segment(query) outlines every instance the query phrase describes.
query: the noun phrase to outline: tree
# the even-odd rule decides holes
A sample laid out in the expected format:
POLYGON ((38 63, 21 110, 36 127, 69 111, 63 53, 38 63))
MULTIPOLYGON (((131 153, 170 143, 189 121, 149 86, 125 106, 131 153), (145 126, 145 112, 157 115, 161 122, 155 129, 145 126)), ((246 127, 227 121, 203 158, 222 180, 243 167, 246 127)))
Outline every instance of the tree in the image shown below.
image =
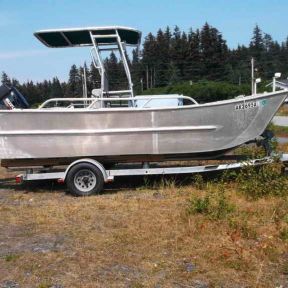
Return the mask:
POLYGON ((152 73, 153 86, 159 86, 157 87, 165 86, 170 83, 169 82, 171 77, 170 65, 171 61, 171 35, 169 27, 167 27, 165 33, 163 33, 162 29, 159 29, 157 33, 156 39, 156 43, 155 58, 153 67, 150 70, 151 75, 152 73))
POLYGON ((226 43, 223 39, 219 31, 215 28, 211 26, 206 22, 201 30, 200 34, 201 46, 200 44, 203 61, 203 68, 204 78, 206 74, 206 79, 212 80, 219 79, 220 76, 225 73, 225 66, 227 58, 227 53, 228 49, 226 43))
POLYGON ((93 89, 97 89, 101 88, 101 77, 98 70, 94 65, 93 62, 90 65, 90 71, 88 77, 87 76, 88 82, 88 91, 92 91, 93 89))
POLYGON ((21 88, 21 92, 25 95, 27 99, 29 104, 32 105, 38 103, 36 104, 40 104, 41 100, 41 98, 39 94, 39 89, 38 91, 37 85, 34 84, 33 81, 28 81, 22 85, 21 88))
MULTIPOLYGON (((133 50, 131 62, 128 56, 128 64, 130 68, 135 89, 137 93, 142 92, 141 81, 144 89, 148 86, 159 87, 163 89, 171 84, 177 83, 177 86, 182 86, 180 82, 189 87, 188 80, 195 82, 202 80, 227 81, 236 84, 250 83, 251 56, 256 59, 257 77, 270 80, 275 72, 282 72, 283 77, 288 77, 288 38, 281 43, 273 40, 272 36, 263 32, 257 24, 253 30, 251 41, 248 46, 240 45, 234 49, 228 49, 226 42, 219 31, 207 23, 200 29, 190 29, 188 33, 184 32, 177 25, 173 30, 168 26, 163 29, 159 29, 155 35, 149 33, 145 38, 142 51, 133 50), (148 83, 146 76, 148 71, 148 83)), ((69 72, 69 80, 61 83, 57 77, 37 83, 30 81, 19 83, 16 79, 10 78, 4 71, 1 75, 1 83, 15 86, 26 96, 32 105, 53 97, 81 97, 83 92, 82 80, 83 68, 73 65, 69 72)), ((110 90, 127 89, 127 81, 122 62, 115 53, 111 53, 108 58, 104 60, 109 76, 110 90)), ((88 69, 84 63, 86 69, 88 97, 92 89, 101 87, 101 80, 98 69, 91 63, 88 69)), ((172 87, 168 87, 165 93, 180 92, 174 91, 172 87)), ((212 99, 217 100, 216 93, 212 99)), ((202 100, 210 95, 204 95, 202 100)), ((210 91, 206 88, 205 93, 210 91)))
POLYGON ((157 61, 157 42, 155 36, 151 33, 149 33, 145 38, 143 45, 143 56, 142 61, 145 71, 145 75, 143 83, 144 82, 145 82, 144 86, 147 87, 151 87, 151 70, 152 72, 154 67, 155 69, 155 64, 157 61), (147 76, 148 74, 148 80, 147 78, 146 74, 147 76))
POLYGON ((141 63, 141 60, 139 56, 140 52, 137 47, 137 49, 132 49, 132 57, 131 68, 130 66, 132 81, 134 85, 134 92, 137 94, 142 92, 143 86, 144 70, 141 63))
POLYGON ((263 52, 264 52, 264 44, 262 30, 258 27, 260 26, 256 25, 253 31, 253 35, 250 44, 250 48, 249 46, 252 56, 253 56, 258 60, 260 60, 261 57, 263 52))
POLYGON ((269 53, 270 52, 273 45, 273 40, 271 36, 272 35, 270 35, 266 33, 264 33, 263 42, 263 47, 265 51, 265 52, 269 53))
POLYGON ((2 74, 1 78, 1 82, 4 86, 4 84, 10 86, 11 85, 11 81, 7 74, 3 71, 2 74))
POLYGON ((73 65, 72 65, 69 73, 69 77, 66 94, 65 96, 68 97, 81 97, 82 95, 82 84, 81 77, 79 73, 79 69, 77 68, 75 64, 73 65))
POLYGON ((118 64, 118 60, 114 52, 111 52, 109 58, 105 60, 105 66, 107 71, 107 75, 109 75, 109 90, 117 90, 117 87, 119 87, 120 81, 120 75, 119 77, 120 71, 120 67, 118 64))
POLYGON ((56 77, 55 76, 52 80, 51 87, 49 95, 49 98, 60 98, 64 97, 64 93, 60 82, 58 78, 56 77))

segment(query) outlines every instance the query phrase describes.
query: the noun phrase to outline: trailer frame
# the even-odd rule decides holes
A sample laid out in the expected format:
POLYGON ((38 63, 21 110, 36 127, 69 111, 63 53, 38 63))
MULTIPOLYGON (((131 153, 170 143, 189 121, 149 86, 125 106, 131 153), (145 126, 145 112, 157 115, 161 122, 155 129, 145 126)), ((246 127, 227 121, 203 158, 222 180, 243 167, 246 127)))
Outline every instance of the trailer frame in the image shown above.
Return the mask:
MULTIPOLYGON (((234 163, 214 164, 194 166, 176 166, 160 167, 155 164, 152 166, 147 162, 142 163, 141 165, 137 164, 117 164, 115 168, 111 169, 107 169, 99 162, 93 159, 85 158, 74 161, 69 166, 59 167, 26 167, 23 173, 16 176, 16 181, 17 183, 41 180, 57 180, 58 183, 63 183, 70 184, 70 191, 73 184, 67 182, 67 181, 72 182, 69 178, 69 174, 72 168, 77 171, 77 167, 83 167, 80 169, 92 170, 97 171, 93 174, 98 174, 95 181, 106 183, 113 182, 115 177, 128 176, 137 176, 183 174, 192 174, 221 171, 238 169, 249 166, 259 166, 274 162, 276 157, 286 166, 288 166, 288 154, 280 154, 278 155, 270 156, 262 158, 242 161, 239 161, 234 163)), ((94 194, 95 190, 93 193, 84 193, 84 195, 94 194)), ((99 193, 103 188, 103 184, 100 188, 99 193)), ((77 194, 82 197, 81 191, 77 194)), ((13 168, 13 170, 18 170, 17 168, 13 168)))

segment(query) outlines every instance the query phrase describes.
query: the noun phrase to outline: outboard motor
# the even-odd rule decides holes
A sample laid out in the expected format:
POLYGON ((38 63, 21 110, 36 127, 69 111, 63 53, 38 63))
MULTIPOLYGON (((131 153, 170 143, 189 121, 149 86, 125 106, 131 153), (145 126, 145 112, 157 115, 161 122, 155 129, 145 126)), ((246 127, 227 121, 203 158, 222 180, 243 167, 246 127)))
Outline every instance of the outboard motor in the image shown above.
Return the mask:
POLYGON ((0 87, 0 109, 3 110, 21 109, 25 109, 30 107, 26 99, 16 88, 12 86, 3 85, 1 86, 0 87))

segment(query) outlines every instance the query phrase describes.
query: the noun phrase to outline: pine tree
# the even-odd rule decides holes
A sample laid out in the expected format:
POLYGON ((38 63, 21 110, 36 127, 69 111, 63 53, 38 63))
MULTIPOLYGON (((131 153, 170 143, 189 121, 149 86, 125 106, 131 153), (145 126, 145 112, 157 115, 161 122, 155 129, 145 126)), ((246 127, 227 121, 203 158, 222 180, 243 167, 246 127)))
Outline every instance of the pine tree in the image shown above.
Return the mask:
POLYGON ((1 78, 1 82, 4 86, 4 84, 10 86, 12 85, 10 84, 12 84, 10 79, 7 74, 3 71, 2 74, 1 78))
POLYGON ((221 34, 216 28, 212 27, 206 22, 202 29, 200 33, 201 45, 201 50, 203 61, 203 71, 204 75, 203 76, 210 80, 215 80, 220 78, 225 72, 225 65, 227 60, 227 56, 228 49, 226 43, 223 39, 221 34))
POLYGON ((250 49, 252 56, 256 58, 256 60, 261 60, 262 53, 264 52, 264 44, 262 30, 258 27, 260 26, 256 25, 253 31, 253 35, 250 44, 250 49))
POLYGON ((89 79, 88 84, 89 90, 87 91, 92 91, 93 89, 97 89, 101 88, 101 77, 98 70, 94 65, 95 64, 91 63, 90 68, 90 70, 88 78, 89 79))
POLYGON ((49 98, 62 98, 64 95, 62 87, 58 78, 56 77, 55 76, 52 80, 51 87, 49 95, 49 98))
POLYGON ((33 81, 28 81, 21 86, 21 90, 22 94, 26 96, 28 101, 29 104, 30 102, 30 105, 40 104, 42 102, 41 99, 40 94, 37 88, 37 85, 34 84, 33 81))
POLYGON ((162 29, 159 29, 157 33, 156 39, 156 43, 155 58, 158 59, 154 61, 154 65, 152 66, 150 70, 150 74, 152 74, 153 86, 157 86, 159 87, 168 85, 171 77, 171 71, 169 70, 171 61, 171 36, 169 27, 167 27, 165 33, 163 33, 162 29))
POLYGON ((134 93, 137 94, 141 93, 143 88, 145 88, 143 86, 144 70, 142 66, 140 57, 139 56, 140 52, 137 47, 137 49, 132 49, 132 54, 131 71, 131 75, 134 89, 134 93))
MULTIPOLYGON (((250 83, 250 61, 252 56, 256 59, 257 77, 270 80, 275 72, 282 72, 283 77, 288 77, 288 38, 282 43, 273 40, 271 36, 261 31, 258 25, 254 28, 252 38, 249 46, 240 45, 235 49, 228 49, 226 42, 219 31, 206 22, 202 29, 190 30, 188 35, 177 26, 172 30, 168 27, 158 30, 156 35, 149 33, 145 38, 142 51, 133 50, 131 64, 128 56, 129 64, 135 89, 137 93, 141 92, 141 78, 144 87, 163 87, 175 83, 192 80, 193 82, 201 80, 228 81, 236 84, 250 83), (148 84, 146 78, 146 72, 148 72, 148 84)), ((21 84, 15 79, 10 79, 6 73, 2 71, 1 83, 15 86, 26 96, 32 105, 53 97, 82 97, 82 77, 83 67, 77 68, 74 64, 69 71, 69 81, 61 83, 55 76, 52 81, 47 80, 37 83, 30 81, 21 84)), ((110 90, 127 89, 127 81, 121 60, 113 53, 104 61, 109 74, 110 90)), ((98 71, 92 63, 88 70, 86 66, 88 97, 94 88, 100 88, 101 79, 98 71)))
POLYGON ((267 52, 268 53, 271 49, 273 45, 273 40, 271 36, 272 35, 270 35, 266 33, 264 33, 263 41, 263 45, 265 52, 267 52))
POLYGON ((65 94, 66 97, 82 97, 82 86, 81 77, 79 73, 79 69, 77 68, 75 64, 73 65, 72 65, 69 73, 69 77, 67 90, 65 94))
POLYGON ((184 31, 181 36, 178 59, 179 61, 178 68, 180 72, 181 78, 183 80, 190 80, 190 66, 188 62, 187 63, 187 59, 189 56, 190 48, 187 34, 184 31))
POLYGON ((105 62, 105 66, 107 71, 107 75, 109 75, 109 90, 117 90, 117 87, 119 87, 120 78, 119 73, 120 75, 120 67, 118 64, 118 60, 114 52, 111 52, 109 57, 105 62))
POLYGON ((143 57, 142 61, 145 71, 144 83, 144 87, 151 87, 151 70, 153 71, 154 66, 155 68, 155 64, 157 61, 157 42, 155 36, 151 33, 149 33, 145 38, 145 40, 143 46, 143 57), (148 75, 148 80, 146 76, 146 75, 148 75))
POLYGON ((170 79, 170 83, 174 83, 179 81, 183 76, 183 56, 185 57, 182 53, 182 48, 183 42, 181 38, 181 32, 178 26, 174 27, 173 35, 171 41, 171 53, 170 51, 171 56, 170 71, 171 76, 170 79))
POLYGON ((17 88, 21 87, 20 86, 20 84, 18 80, 13 78, 11 80, 12 87, 13 86, 17 88))
POLYGON ((201 45, 200 32, 198 28, 194 33, 191 27, 188 36, 188 51, 187 60, 186 58, 187 63, 185 69, 185 78, 188 80, 196 81, 200 79, 201 72, 203 69, 203 61, 201 53, 201 45))

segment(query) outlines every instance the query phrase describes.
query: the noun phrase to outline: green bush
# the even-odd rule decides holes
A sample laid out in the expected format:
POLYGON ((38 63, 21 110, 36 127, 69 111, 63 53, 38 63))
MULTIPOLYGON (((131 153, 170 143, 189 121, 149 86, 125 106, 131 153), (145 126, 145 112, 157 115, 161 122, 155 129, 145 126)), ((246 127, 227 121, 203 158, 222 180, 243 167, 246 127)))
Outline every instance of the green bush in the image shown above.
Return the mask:
POLYGON ((214 82, 208 81, 206 82, 201 82, 195 83, 191 85, 188 83, 181 83, 165 87, 148 89, 143 92, 144 95, 175 94, 181 94, 192 97, 200 103, 216 101, 221 100, 230 99, 236 96, 243 95, 250 95, 250 89, 249 85, 241 85, 241 86, 228 83, 224 82, 214 82))
POLYGON ((207 215, 211 219, 217 220, 226 218, 230 213, 234 212, 235 208, 228 200, 223 190, 220 183, 220 185, 215 184, 215 191, 210 191, 208 195, 201 197, 195 197, 193 194, 191 198, 188 202, 187 211, 188 214, 200 214, 207 215))
POLYGON ((208 196, 203 197, 205 198, 200 198, 196 197, 189 200, 189 204, 187 210, 189 214, 198 214, 196 213, 203 214, 209 214, 209 210, 211 209, 210 204, 210 200, 208 196))
POLYGON ((283 164, 279 163, 270 163, 264 165, 260 167, 254 167, 248 165, 241 170, 237 177, 236 181, 238 190, 244 194, 251 199, 255 199, 266 196, 284 196, 288 194, 288 187, 287 178, 282 173, 283 164))
POLYGON ((255 145, 247 145, 245 144, 236 149, 235 152, 236 155, 246 156, 248 160, 249 159, 257 159, 262 158, 266 156, 266 153, 263 147, 259 147, 255 145))

